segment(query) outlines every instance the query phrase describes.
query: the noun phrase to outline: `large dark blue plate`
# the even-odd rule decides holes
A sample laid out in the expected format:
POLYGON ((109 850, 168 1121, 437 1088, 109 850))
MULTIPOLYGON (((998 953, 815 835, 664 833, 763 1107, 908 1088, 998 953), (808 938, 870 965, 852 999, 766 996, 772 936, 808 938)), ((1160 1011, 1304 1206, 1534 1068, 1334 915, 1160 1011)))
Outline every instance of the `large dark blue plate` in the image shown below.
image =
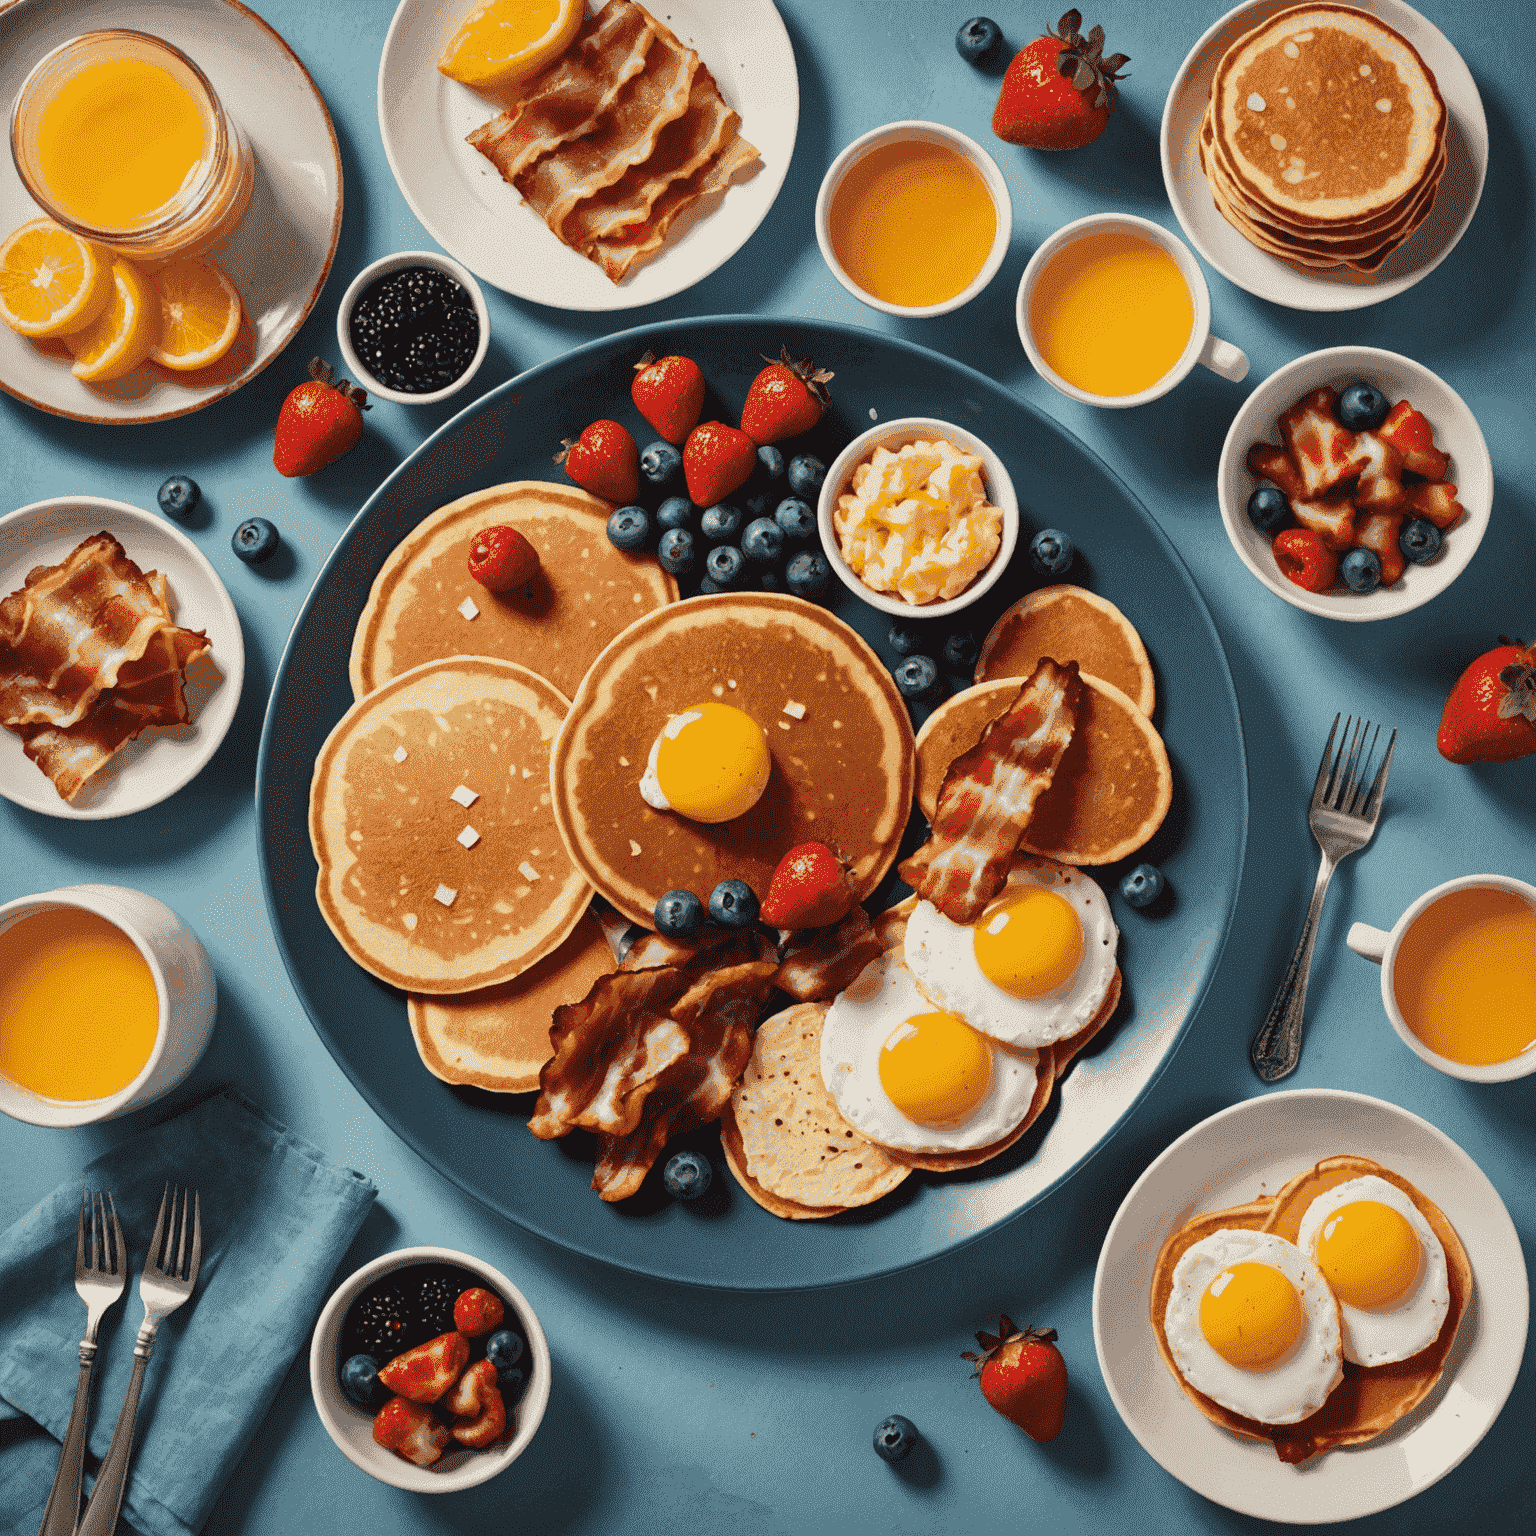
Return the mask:
MULTIPOLYGON (((1190 575, 1159 528, 1115 474, 1065 429, 978 373, 923 348, 841 325, 727 316, 641 327, 580 347, 493 390, 440 429, 379 488, 341 538, 296 623, 272 693, 259 756, 257 793, 264 886, 274 929, 294 986, 331 1053, 386 1123, 444 1175, 510 1219, 571 1249, 662 1278, 740 1289, 785 1289, 850 1281, 909 1266, 953 1250, 1029 1208, 1091 1157, 1157 1079, 1198 1006, 1220 956, 1238 891, 1247 824, 1246 776, 1236 696, 1216 631, 1190 575), (593 1145, 583 1136, 541 1143, 524 1129, 533 1098, 451 1088, 429 1075, 416 1056, 402 995, 363 972, 344 954, 317 910, 307 816, 311 769, 325 737, 352 701, 347 675, 350 639, 374 575, 392 548, 429 511, 476 488, 513 479, 551 477, 550 451, 597 416, 612 415, 649 439, 627 396, 632 363, 647 348, 695 357, 713 388, 704 416, 734 420, 760 358, 783 344, 835 371, 835 405, 807 442, 826 461, 871 420, 913 415, 951 420, 976 432, 1003 457, 1019 490, 1025 528, 1013 566, 974 617, 978 639, 1001 608, 1035 584, 1026 552, 1031 531, 1047 524, 1068 530, 1081 552, 1071 578, 1114 600, 1144 635, 1158 677, 1156 717, 1175 767, 1173 812, 1144 855, 1161 864, 1173 893, 1148 913, 1131 912, 1115 893, 1119 867, 1096 872, 1115 903, 1127 995, 1113 1026, 1069 1074, 1043 1119, 1011 1152, 963 1176, 915 1175, 890 1197, 863 1211, 815 1223, 777 1220, 749 1200, 725 1171, 712 1130, 693 1139, 716 1157, 715 1190, 692 1207, 667 1200, 655 1175, 632 1201, 606 1206, 589 1188, 593 1145)), ((839 588, 829 602, 894 665, 886 619, 839 588)))

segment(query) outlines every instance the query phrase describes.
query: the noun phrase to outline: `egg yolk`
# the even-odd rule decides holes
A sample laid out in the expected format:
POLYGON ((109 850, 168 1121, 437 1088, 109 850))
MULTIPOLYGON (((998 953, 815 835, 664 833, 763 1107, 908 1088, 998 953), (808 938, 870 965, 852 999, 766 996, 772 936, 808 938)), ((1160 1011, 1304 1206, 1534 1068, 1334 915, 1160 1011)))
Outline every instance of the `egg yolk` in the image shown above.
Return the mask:
POLYGON ((973 928, 974 954, 983 973, 1001 989, 1018 998, 1035 998, 1050 992, 1072 977, 1080 962, 1085 942, 1081 921, 1073 905, 1058 893, 1032 886, 1008 890, 989 905, 973 928))
POLYGON ((762 795, 770 776, 771 760, 764 732, 752 717, 733 706, 710 702, 694 705, 672 719, 661 733, 656 760, 656 776, 660 789, 675 811, 693 820, 709 823, 726 822, 747 813, 762 795))
POLYGON ((1342 1302, 1365 1309, 1380 1309, 1393 1306, 1403 1298, 1417 1278, 1421 1260, 1421 1244, 1411 1224, 1403 1214, 1380 1201, 1362 1200, 1344 1206, 1324 1220, 1315 1243, 1317 1262, 1331 1288, 1342 1302))
POLYGON ((949 1012, 936 1012, 908 1017, 887 1039, 878 1060, 881 1085, 895 1106, 908 1118, 922 1125, 954 1124, 969 1117, 986 1094, 992 1071, 991 1051, 984 1037, 964 1020, 949 1012))
POLYGON ((1200 1305, 1200 1328, 1210 1346, 1227 1362, 1244 1370, 1263 1370, 1275 1365, 1291 1351, 1303 1330, 1305 1318, 1300 1297, 1290 1279, 1268 1264, 1241 1261, 1220 1272, 1207 1288, 1200 1305))

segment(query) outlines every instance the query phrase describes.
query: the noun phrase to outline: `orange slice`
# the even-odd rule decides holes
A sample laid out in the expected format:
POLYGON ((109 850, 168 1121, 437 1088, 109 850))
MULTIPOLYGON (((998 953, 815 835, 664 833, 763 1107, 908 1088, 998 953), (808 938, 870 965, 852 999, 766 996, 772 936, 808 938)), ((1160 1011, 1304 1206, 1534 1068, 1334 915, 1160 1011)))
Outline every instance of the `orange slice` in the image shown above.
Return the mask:
POLYGON ((113 291, 111 254, 102 247, 81 239, 48 219, 37 219, 21 226, 0 245, 0 318, 21 335, 42 339, 63 336, 90 325, 108 307, 113 291))
POLYGON ((500 88, 529 77, 549 65, 567 50, 584 18, 584 0, 488 0, 470 12, 438 60, 438 71, 476 89, 500 88))
POLYGON ((106 308, 89 327, 64 338, 75 360, 72 370, 76 378, 89 383, 107 382, 121 377, 148 360, 160 338, 160 299, 149 279, 127 260, 115 260, 111 269, 115 292, 106 308))
POLYGON ((193 257, 174 262, 151 274, 151 281, 159 297, 161 330, 159 343, 151 353, 152 360, 174 370, 190 370, 208 366, 223 357, 234 343, 240 327, 243 312, 240 294, 225 270, 207 258, 193 257))

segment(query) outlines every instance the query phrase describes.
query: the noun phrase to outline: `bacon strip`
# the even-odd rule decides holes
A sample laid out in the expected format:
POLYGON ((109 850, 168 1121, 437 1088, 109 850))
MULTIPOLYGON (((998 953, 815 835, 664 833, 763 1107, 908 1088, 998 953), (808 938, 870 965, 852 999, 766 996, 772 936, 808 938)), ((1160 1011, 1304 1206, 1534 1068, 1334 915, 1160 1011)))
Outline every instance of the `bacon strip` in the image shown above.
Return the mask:
POLYGON ((901 865, 899 873, 916 892, 957 923, 972 923, 1000 887, 1039 796, 1048 786, 1073 733, 1080 686, 1077 662, 1060 665, 1047 656, 1020 689, 1007 713, 993 724, 981 741, 951 764, 941 788, 929 840, 901 865))
POLYGON ((829 1000, 851 983, 868 964, 882 952, 883 946, 873 923, 861 907, 855 905, 841 922, 833 927, 814 931, 814 936, 791 942, 774 976, 774 984, 798 1002, 829 1000))

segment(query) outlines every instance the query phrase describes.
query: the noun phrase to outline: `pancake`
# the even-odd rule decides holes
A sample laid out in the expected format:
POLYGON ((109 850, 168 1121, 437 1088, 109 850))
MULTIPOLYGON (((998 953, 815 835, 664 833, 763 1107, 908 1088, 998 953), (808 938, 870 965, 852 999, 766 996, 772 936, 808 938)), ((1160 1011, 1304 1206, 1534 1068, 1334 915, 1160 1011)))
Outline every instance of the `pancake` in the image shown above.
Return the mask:
POLYGON ((569 706, 552 684, 524 668, 497 658, 465 656, 423 664, 383 685, 347 710, 320 750, 312 782, 308 829, 319 869, 316 896, 323 916, 348 954, 378 978, 408 992, 461 993, 509 981, 558 948, 577 924, 591 897, 590 886, 570 862, 555 826, 547 779, 548 752, 569 706))
POLYGON ((880 659, 853 630, 815 604, 778 593, 703 596, 640 618, 612 642, 587 672, 553 748, 550 778, 555 814, 570 856, 598 891, 627 918, 650 927, 656 900, 670 888, 690 889, 705 899, 721 879, 740 878, 762 897, 783 854, 801 842, 821 840, 843 856, 858 901, 872 893, 894 861, 910 810, 914 773, 913 735, 905 704, 880 659), (648 806, 638 788, 652 746, 670 716, 712 699, 743 709, 765 729, 773 759, 768 786, 751 813, 709 826, 648 806))
POLYGON ((575 487, 522 480, 474 492, 430 514, 392 551, 376 578, 354 635, 349 672, 354 696, 359 698, 410 668, 442 657, 463 654, 498 656, 538 672, 569 698, 600 651, 634 619, 678 600, 677 582, 650 557, 621 553, 606 537, 609 504, 575 487), (503 523, 522 531, 540 555, 540 573, 525 591, 496 595, 469 576, 466 561, 471 544, 481 529, 503 523), (468 599, 476 615, 468 619, 460 606, 468 599))

